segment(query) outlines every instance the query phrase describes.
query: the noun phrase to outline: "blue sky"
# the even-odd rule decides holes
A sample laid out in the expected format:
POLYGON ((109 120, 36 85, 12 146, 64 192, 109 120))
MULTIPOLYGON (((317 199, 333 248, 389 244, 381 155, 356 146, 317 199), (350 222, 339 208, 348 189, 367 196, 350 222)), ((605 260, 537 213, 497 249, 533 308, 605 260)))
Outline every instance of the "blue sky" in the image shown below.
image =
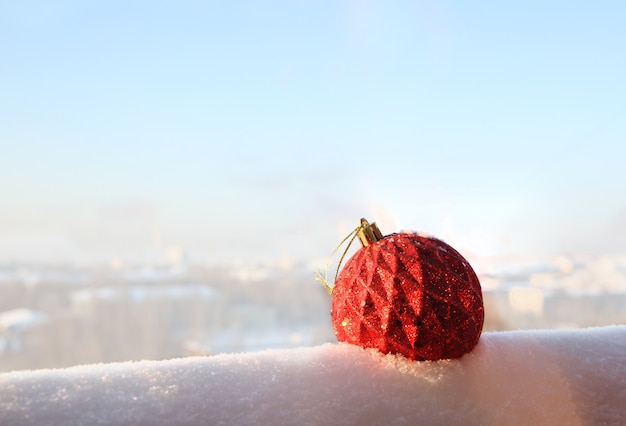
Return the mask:
POLYGON ((362 215, 379 222, 387 233, 403 229, 418 229, 440 236, 466 252, 481 254, 626 250, 626 105, 625 4, 621 2, 409 2, 353 1, 201 2, 35 1, 27 3, 0 1, 0 263, 15 260, 158 259, 171 247, 182 247, 197 259, 250 261, 287 256, 298 261, 324 257, 362 215))

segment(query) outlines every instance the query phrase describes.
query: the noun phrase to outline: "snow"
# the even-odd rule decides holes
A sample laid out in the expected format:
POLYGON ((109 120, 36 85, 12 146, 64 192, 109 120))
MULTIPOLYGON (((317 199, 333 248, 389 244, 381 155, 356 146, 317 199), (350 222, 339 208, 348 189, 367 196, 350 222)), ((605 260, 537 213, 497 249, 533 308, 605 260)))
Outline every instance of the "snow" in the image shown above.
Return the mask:
POLYGON ((312 347, 165 360, 88 365, 56 370, 35 370, 0 374, 0 425, 154 425, 173 424, 182 425, 321 424, 389 425, 442 424, 626 424, 626 325, 609 327, 550 331, 514 331, 484 334, 474 351, 460 359, 434 362, 416 362, 345 344, 328 344, 312 347))

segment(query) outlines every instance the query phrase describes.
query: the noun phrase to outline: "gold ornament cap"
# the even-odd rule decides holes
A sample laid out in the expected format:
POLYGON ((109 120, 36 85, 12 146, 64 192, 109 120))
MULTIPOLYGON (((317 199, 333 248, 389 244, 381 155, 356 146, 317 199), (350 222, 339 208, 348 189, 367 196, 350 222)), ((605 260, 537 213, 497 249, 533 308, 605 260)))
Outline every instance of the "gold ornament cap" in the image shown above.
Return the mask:
POLYGON ((370 224, 366 219, 362 218, 360 227, 357 231, 357 235, 363 247, 366 247, 382 239, 383 235, 378 227, 375 222, 370 224))

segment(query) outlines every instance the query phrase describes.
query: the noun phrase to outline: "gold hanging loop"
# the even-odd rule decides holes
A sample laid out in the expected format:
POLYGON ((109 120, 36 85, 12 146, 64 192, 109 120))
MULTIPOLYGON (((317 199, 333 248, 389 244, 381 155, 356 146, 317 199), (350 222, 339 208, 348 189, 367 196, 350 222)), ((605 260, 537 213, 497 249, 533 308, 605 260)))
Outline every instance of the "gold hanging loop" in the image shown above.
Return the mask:
POLYGON ((359 225, 346 236, 337 246, 332 252, 329 257, 326 265, 326 269, 324 275, 319 271, 316 272, 315 279, 322 284, 328 293, 332 295, 332 291, 337 280, 341 265, 354 239, 358 237, 363 247, 366 247, 384 237, 375 223, 370 224, 366 219, 362 218, 359 225), (339 260, 335 273, 332 286, 328 284, 328 270, 333 256, 346 241, 349 241, 339 260))

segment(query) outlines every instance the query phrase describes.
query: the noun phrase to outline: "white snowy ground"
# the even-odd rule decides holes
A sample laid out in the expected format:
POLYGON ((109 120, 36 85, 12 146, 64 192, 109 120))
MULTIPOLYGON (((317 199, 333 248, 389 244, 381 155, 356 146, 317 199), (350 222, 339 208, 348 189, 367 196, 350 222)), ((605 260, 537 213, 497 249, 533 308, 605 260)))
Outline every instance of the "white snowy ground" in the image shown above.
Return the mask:
POLYGON ((626 424, 626 325, 568 331, 517 331, 484 334, 474 351, 458 360, 431 362, 413 362, 398 356, 384 356, 374 351, 343 344, 328 344, 316 347, 168 360, 89 365, 57 370, 43 370, 0 374, 0 425, 193 425, 370 424, 374 425, 457 424, 562 424, 573 425, 626 424))

